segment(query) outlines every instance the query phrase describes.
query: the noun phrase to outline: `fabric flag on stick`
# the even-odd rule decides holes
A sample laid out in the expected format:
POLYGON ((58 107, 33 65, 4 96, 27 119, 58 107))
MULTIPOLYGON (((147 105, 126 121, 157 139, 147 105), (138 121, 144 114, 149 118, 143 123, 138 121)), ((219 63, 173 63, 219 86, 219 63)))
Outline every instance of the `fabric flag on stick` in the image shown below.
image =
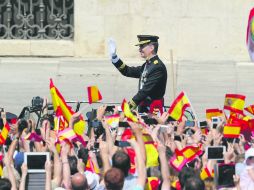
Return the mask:
POLYGON ((224 126, 223 133, 225 138, 238 138, 240 134, 241 130, 241 126, 238 124, 227 124, 224 126))
POLYGON ((170 116, 174 119, 178 121, 182 119, 183 114, 186 109, 186 108, 191 106, 189 101, 187 97, 184 93, 185 92, 181 92, 178 96, 173 102, 170 107, 169 111, 168 112, 170 116))
POLYGON ((202 152, 201 145, 197 146, 187 146, 181 150, 180 151, 176 149, 176 153, 177 155, 181 155, 184 156, 188 163, 189 162, 190 162, 198 156, 202 154, 203 150, 202 152))
POLYGON ((249 106, 243 109, 245 110, 253 115, 254 115, 254 105, 251 105, 249 106))
POLYGON ((106 123, 110 126, 111 130, 113 127, 115 129, 117 126, 118 128, 120 116, 119 114, 114 114, 116 115, 106 116, 105 115, 106 123))
POLYGON ((177 190, 181 190, 181 185, 179 180, 175 180, 175 181, 171 183, 171 187, 172 187, 177 190))
POLYGON ((244 95, 234 94, 226 94, 225 99, 224 105, 224 109, 229 110, 229 111, 241 114, 243 113, 244 105, 245 101, 245 97, 244 95))
POLYGON ((62 131, 58 133, 58 138, 60 141, 60 142, 64 140, 64 139, 68 139, 71 143, 72 141, 72 140, 76 138, 76 135, 73 129, 71 128, 67 128, 62 131))
POLYGON ((93 173, 100 174, 100 170, 99 169, 93 162, 90 157, 89 157, 87 161, 86 168, 85 170, 89 171, 93 173))
POLYGON ((210 121, 212 117, 217 117, 222 115, 222 110, 218 109, 207 109, 206 112, 206 119, 210 119, 210 121))
POLYGON ((10 128, 9 124, 7 123, 9 122, 6 122, 1 132, 0 137, 0 145, 6 144, 5 143, 6 139, 7 139, 10 128))
POLYGON ((204 180, 208 178, 212 177, 212 175, 207 167, 205 168, 203 168, 200 173, 200 177, 203 181, 204 180))
POLYGON ((179 156, 175 155, 169 160, 171 161, 169 161, 171 165, 175 170, 180 171, 181 171, 181 170, 185 165, 187 162, 187 161, 184 156, 179 155, 181 156, 179 156))
MULTIPOLYGON (((64 119, 69 123, 71 117, 74 113, 68 105, 67 105, 65 100, 62 95, 59 91, 54 85, 52 79, 50 79, 50 92, 51 94, 53 107, 55 112, 56 112, 57 109, 60 109, 62 114, 63 114, 64 119)), ((74 129, 75 133, 81 135, 84 133, 86 125, 85 122, 81 116, 80 119, 76 124, 75 122, 74 129)))
POLYGON ((98 101, 102 99, 101 93, 100 92, 98 88, 96 87, 98 86, 89 86, 88 88, 87 86, 88 98, 89 104, 91 104, 98 101))
POLYGON ((138 120, 136 116, 134 116, 130 109, 129 105, 128 104, 125 99, 124 99, 121 106, 122 110, 123 111, 126 118, 129 118, 127 119, 133 122, 138 122, 138 120))
POLYGON ((146 181, 145 188, 145 190, 158 190, 159 188, 160 182, 159 178, 155 177, 148 177, 146 181))
POLYGON ((250 57, 251 61, 254 61, 254 24, 253 20, 254 16, 254 8, 252 8, 249 14, 248 24, 247 28, 246 37, 246 43, 250 57))

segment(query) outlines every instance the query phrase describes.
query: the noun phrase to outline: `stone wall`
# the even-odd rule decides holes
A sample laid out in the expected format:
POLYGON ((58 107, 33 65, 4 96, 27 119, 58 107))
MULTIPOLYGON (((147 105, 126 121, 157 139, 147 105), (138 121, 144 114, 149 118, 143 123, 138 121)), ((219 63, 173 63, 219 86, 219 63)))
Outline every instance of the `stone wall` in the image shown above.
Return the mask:
POLYGON ((18 40, 12 41, 0 40, 0 46, 6 48, 1 48, 0 55, 37 56, 66 56, 86 58, 88 57, 105 58, 108 56, 106 42, 109 36, 114 37, 117 42, 119 56, 126 58, 131 58, 135 59, 139 57, 137 49, 134 45, 137 41, 136 34, 154 34, 160 36, 160 43, 159 54, 165 59, 170 60, 170 51, 172 48, 174 60, 218 60, 245 61, 249 60, 248 54, 246 48, 245 41, 247 22, 249 11, 253 7, 254 0, 150 0, 75 0, 75 36, 74 41, 48 41, 18 40))

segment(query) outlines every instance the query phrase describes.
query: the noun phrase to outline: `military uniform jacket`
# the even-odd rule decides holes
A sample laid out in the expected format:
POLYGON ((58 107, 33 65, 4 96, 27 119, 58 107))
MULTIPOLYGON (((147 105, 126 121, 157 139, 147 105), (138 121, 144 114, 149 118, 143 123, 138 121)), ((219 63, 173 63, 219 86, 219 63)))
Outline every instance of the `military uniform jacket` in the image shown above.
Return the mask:
POLYGON ((125 77, 139 78, 139 89, 137 93, 132 99, 130 103, 135 105, 135 106, 139 105, 142 101, 151 100, 149 101, 160 99, 162 99, 165 93, 167 80, 167 71, 165 66, 158 56, 156 55, 149 60, 145 62, 142 66, 134 67, 130 67, 124 64, 120 58, 114 65, 125 77))

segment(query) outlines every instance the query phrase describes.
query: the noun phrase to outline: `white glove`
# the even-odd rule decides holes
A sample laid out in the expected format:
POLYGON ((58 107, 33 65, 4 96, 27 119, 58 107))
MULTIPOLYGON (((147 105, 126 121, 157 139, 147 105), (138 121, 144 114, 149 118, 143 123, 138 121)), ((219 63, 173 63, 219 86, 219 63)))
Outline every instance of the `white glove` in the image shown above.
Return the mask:
POLYGON ((108 49, 110 57, 112 58, 116 56, 116 44, 113 38, 110 38, 108 41, 108 49))

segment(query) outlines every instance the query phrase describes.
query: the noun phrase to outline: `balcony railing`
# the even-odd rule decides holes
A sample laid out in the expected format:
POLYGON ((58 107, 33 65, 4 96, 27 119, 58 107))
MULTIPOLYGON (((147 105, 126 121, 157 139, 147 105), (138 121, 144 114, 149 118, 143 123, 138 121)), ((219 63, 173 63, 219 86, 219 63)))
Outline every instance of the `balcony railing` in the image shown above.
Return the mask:
POLYGON ((67 39, 65 40, 73 39, 74 33, 74 0, 0 0, 0 39, 67 39))

